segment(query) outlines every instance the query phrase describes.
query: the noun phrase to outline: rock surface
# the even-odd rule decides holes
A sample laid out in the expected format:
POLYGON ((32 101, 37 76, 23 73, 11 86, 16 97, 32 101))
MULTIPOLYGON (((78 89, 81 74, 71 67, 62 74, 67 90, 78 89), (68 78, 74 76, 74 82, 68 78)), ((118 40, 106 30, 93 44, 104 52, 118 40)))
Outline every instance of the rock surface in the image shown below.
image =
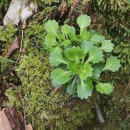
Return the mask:
POLYGON ((31 16, 34 15, 32 14, 37 12, 37 4, 35 3, 30 3, 26 0, 12 0, 9 7, 7 12, 3 20, 4 25, 13 24, 18 25, 20 21, 24 21, 25 20, 31 16))

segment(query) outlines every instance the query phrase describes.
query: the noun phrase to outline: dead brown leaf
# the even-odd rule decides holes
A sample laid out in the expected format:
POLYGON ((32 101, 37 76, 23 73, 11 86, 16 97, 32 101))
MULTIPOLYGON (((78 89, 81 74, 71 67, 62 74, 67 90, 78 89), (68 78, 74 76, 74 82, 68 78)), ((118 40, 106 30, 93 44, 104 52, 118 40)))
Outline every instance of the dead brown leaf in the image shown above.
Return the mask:
POLYGON ((17 36, 9 49, 7 54, 6 55, 8 58, 15 50, 19 49, 19 38, 17 36))
POLYGON ((12 130, 12 126, 11 128, 10 123, 7 117, 4 112, 4 108, 1 112, 0 110, 0 130, 12 130))
POLYGON ((24 117, 22 112, 18 112, 18 116, 20 120, 20 122, 24 122, 24 117))
POLYGON ((32 126, 33 125, 29 124, 27 125, 25 130, 33 130, 32 126))
POLYGON ((7 108, 4 108, 5 115, 6 115, 10 123, 10 127, 11 125, 12 129, 19 130, 24 130, 24 123, 20 121, 19 117, 18 116, 18 115, 15 110, 7 108))
POLYGON ((23 124, 24 121, 23 118, 24 120, 22 112, 16 113, 17 112, 13 109, 8 108, 4 108, 1 112, 0 110, 0 130, 33 130, 32 125, 30 124, 26 125, 26 129, 24 126, 24 122, 23 124))

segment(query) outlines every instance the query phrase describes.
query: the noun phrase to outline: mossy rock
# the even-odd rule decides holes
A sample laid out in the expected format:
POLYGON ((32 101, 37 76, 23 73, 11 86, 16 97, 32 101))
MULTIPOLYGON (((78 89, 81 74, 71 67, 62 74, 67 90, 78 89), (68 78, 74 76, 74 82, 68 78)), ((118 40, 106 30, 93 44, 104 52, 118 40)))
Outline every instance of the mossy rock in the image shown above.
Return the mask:
POLYGON ((46 129, 53 130, 76 130, 77 127, 82 125, 87 122, 91 122, 90 121, 93 116, 91 111, 92 103, 88 100, 81 100, 75 97, 71 97, 68 95, 64 93, 66 92, 62 89, 55 90, 52 86, 49 79, 50 73, 51 68, 49 67, 48 56, 39 54, 40 55, 27 54, 29 55, 24 55, 20 61, 20 65, 17 69, 18 74, 21 80, 22 84, 18 89, 19 89, 20 93, 22 93, 22 99, 25 105, 25 111, 28 123, 32 123, 34 129, 41 130, 48 130, 46 129))
POLYGON ((48 52, 44 51, 43 47, 45 34, 44 25, 45 21, 50 17, 49 12, 53 11, 49 7, 47 10, 47 7, 45 11, 44 9, 44 16, 41 11, 42 15, 33 20, 29 24, 25 30, 24 28, 23 42, 21 45, 22 53, 19 58, 20 59, 16 59, 19 61, 15 70, 16 70, 18 76, 20 80, 21 84, 19 87, 14 90, 8 91, 7 93, 11 95, 11 91, 14 95, 8 97, 9 101, 8 105, 11 105, 17 109, 18 110, 19 110, 23 109, 24 115, 25 113, 27 123, 31 123, 33 126, 34 130, 76 130, 78 127, 90 122, 93 116, 91 109, 93 105, 93 99, 83 100, 80 99, 75 96, 69 96, 69 95, 65 93, 64 87, 60 89, 55 90, 51 83, 50 78, 50 73, 52 69, 50 66, 49 62, 49 58, 48 52), (17 95, 22 95, 19 97, 15 95, 17 95), (44 17, 44 20, 40 19, 44 17), (45 14, 49 14, 47 15, 45 17, 45 14), (12 100, 14 101, 12 105, 12 100))

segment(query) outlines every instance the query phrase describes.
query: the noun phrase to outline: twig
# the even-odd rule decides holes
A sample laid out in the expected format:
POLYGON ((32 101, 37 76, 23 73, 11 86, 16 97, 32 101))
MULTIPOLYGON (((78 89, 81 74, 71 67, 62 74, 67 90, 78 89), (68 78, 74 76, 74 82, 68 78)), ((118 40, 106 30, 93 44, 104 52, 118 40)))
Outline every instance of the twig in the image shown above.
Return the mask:
POLYGON ((99 122, 103 124, 105 121, 99 107, 97 103, 95 101, 94 106, 95 109, 99 122))
POLYGON ((21 102, 23 110, 23 114, 24 120, 23 119, 24 127, 25 129, 26 127, 26 118, 25 105, 24 101, 22 97, 21 92, 19 92, 19 95, 21 102))
POLYGON ((20 58, 20 57, 23 47, 24 34, 24 29, 22 27, 21 35, 20 46, 17 59, 16 60, 16 64, 15 62, 14 68, 15 68, 20 58))

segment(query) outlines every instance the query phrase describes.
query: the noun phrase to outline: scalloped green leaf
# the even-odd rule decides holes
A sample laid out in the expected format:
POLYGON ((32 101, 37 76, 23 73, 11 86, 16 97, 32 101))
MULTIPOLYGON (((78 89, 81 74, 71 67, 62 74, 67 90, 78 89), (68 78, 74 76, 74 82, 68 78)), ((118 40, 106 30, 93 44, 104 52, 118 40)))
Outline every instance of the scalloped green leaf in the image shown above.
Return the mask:
POLYGON ((101 49, 97 47, 93 47, 89 52, 89 56, 87 62, 98 63, 103 60, 103 53, 101 49))
POLYGON ((54 20, 48 20, 45 24, 45 30, 49 33, 55 33, 53 34, 57 35, 57 31, 59 27, 58 22, 57 22, 54 20))
POLYGON ((102 70, 102 71, 109 70, 113 72, 118 71, 121 66, 119 58, 118 60, 117 57, 112 56, 108 58, 107 58, 105 66, 102 70))
POLYGON ((69 45, 71 45, 71 40, 64 40, 61 44, 65 47, 69 45))
POLYGON ((70 80, 70 72, 59 68, 56 69, 55 69, 51 72, 51 76, 52 82, 54 82, 56 84, 60 85, 64 84, 70 80))
POLYGON ((81 81, 81 83, 77 85, 77 93, 79 98, 84 99, 88 99, 88 97, 92 95, 93 89, 94 88, 91 80, 87 79, 89 80, 84 81, 86 82, 81 81))
POLYGON ((112 51, 114 46, 112 42, 111 44, 111 40, 105 40, 102 42, 101 49, 106 52, 111 52, 112 51))
POLYGON ((90 35, 88 31, 84 29, 80 35, 80 37, 82 41, 87 40, 89 39, 89 35, 90 35))
POLYGON ((60 64, 66 64, 66 62, 63 57, 61 53, 62 52, 57 52, 59 51, 52 53, 50 57, 49 56, 50 64, 53 65, 58 66, 60 64))
POLYGON ((72 41, 76 41, 77 40, 76 31, 74 27, 72 26, 70 26, 70 32, 68 36, 69 36, 69 37, 72 41))
POLYGON ((103 36, 99 34, 95 34, 91 35, 90 41, 94 43, 94 44, 103 43, 101 42, 105 40, 104 36, 103 36))
POLYGON ((91 21, 90 16, 84 14, 80 15, 77 19, 77 24, 79 25, 80 29, 80 35, 82 33, 83 29, 84 29, 90 25, 91 21))
POLYGON ((51 47, 56 45, 57 43, 56 38, 54 34, 55 33, 48 33, 45 37, 45 45, 50 48, 51 47))
POLYGON ((99 80, 101 72, 103 71, 101 71, 103 68, 105 63, 103 62, 96 64, 93 66, 93 77, 92 78, 96 80, 99 80))
POLYGON ((70 26, 66 25, 68 24, 63 24, 65 25, 61 26, 61 32, 66 35, 68 35, 70 32, 70 26))
POLYGON ((72 34, 76 34, 76 30, 73 26, 69 26, 70 28, 70 33, 72 34))
POLYGON ((59 34, 57 35, 58 41, 59 43, 65 40, 66 40, 65 35, 61 33, 57 33, 59 34))
POLYGON ((81 48, 84 52, 86 54, 94 47, 92 42, 86 40, 82 42, 84 43, 81 44, 81 48))
POLYGON ((66 91, 69 95, 75 94, 77 89, 77 86, 75 81, 75 79, 72 83, 67 86, 66 91))
POLYGON ((62 49, 58 47, 51 47, 50 50, 50 55, 51 55, 56 52, 62 53, 62 49))
POLYGON ((51 81, 52 85, 56 88, 58 88, 62 87, 62 85, 58 83, 54 82, 54 80, 51 81))
POLYGON ((108 83, 103 83, 99 82, 96 86, 96 90, 98 91, 102 94, 109 94, 113 92, 114 86, 112 84, 108 83))
POLYGON ((93 73, 93 77, 92 78, 96 80, 99 80, 101 72, 101 70, 97 68, 94 68, 93 73))
POLYGON ((83 67, 83 64, 81 63, 76 63, 73 61, 74 62, 70 61, 69 60, 67 67, 68 65, 68 67, 72 73, 77 74, 79 74, 83 67))
POLYGON ((83 50, 82 50, 78 47, 73 46, 73 47, 68 49, 66 52, 66 56, 70 61, 74 61, 78 62, 83 58, 84 54, 83 50))
POLYGON ((85 80, 89 77, 92 77, 93 73, 92 74, 93 70, 93 69, 90 64, 86 63, 83 67, 81 73, 79 75, 81 80, 85 80))

